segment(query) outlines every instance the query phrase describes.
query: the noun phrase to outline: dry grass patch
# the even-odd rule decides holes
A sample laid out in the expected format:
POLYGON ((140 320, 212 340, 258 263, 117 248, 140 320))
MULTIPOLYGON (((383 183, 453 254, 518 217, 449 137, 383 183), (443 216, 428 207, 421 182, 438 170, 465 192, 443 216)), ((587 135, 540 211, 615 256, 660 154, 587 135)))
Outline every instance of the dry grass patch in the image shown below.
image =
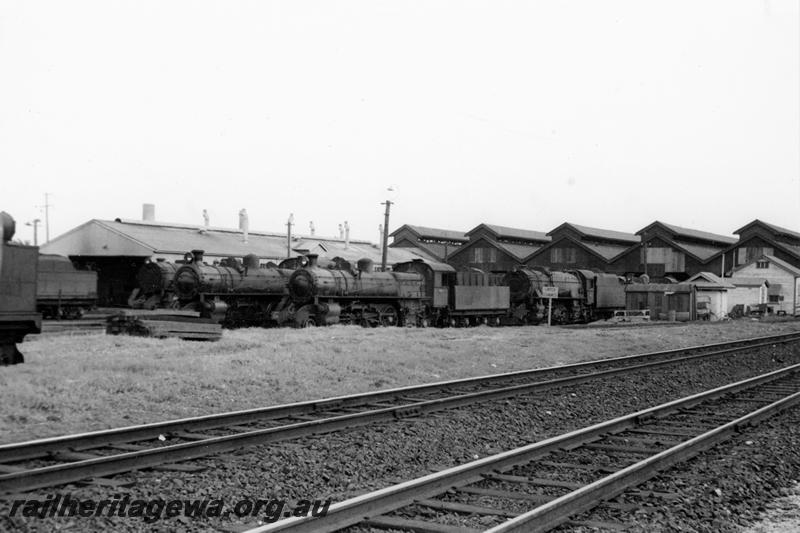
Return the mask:
POLYGON ((4 442, 248 408, 414 384, 588 360, 775 333, 800 329, 799 322, 765 323, 744 321, 722 324, 691 324, 678 327, 627 328, 610 330, 533 327, 515 328, 427 329, 335 327, 300 330, 289 329, 225 331, 220 342, 210 343, 99 335, 35 337, 23 344, 27 364, 0 369, 3 411, 0 417, 0 442, 4 442))

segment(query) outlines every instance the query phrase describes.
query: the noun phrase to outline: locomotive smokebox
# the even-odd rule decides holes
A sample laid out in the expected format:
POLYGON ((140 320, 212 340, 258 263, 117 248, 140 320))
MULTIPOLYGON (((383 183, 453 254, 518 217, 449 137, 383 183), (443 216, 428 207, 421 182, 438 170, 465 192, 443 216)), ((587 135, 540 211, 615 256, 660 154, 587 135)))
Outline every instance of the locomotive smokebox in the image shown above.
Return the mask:
POLYGON ((249 254, 243 257, 243 262, 244 266, 248 269, 258 269, 260 266, 260 259, 257 255, 253 254, 249 254))
POLYGON ((357 261, 358 270, 363 273, 364 272, 369 273, 373 272, 374 268, 374 263, 371 259, 367 258, 362 258, 357 261))
POLYGON ((7 242, 11 240, 15 233, 15 222, 13 218, 8 213, 4 212, 0 212, 0 228, 2 231, 2 238, 3 242, 7 242))

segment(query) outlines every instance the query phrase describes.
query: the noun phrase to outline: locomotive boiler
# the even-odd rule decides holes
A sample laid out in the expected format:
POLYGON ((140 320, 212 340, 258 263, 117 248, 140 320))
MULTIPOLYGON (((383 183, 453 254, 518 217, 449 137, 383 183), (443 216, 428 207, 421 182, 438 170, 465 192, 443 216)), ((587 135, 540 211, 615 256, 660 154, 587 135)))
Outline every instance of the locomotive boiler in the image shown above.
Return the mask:
POLYGON ((418 273, 372 272, 372 261, 360 259, 357 270, 321 268, 318 264, 318 256, 309 254, 307 265, 294 271, 288 280, 288 291, 294 310, 292 314, 294 325, 300 327, 341 323, 353 323, 371 326, 382 325, 386 326, 403 324, 407 315, 412 314, 416 317, 416 311, 422 296, 422 278, 418 273))
POLYGON ((173 284, 178 265, 158 257, 156 261, 146 260, 137 273, 137 287, 130 296, 128 303, 132 308, 141 309, 171 308, 176 301, 173 284))
POLYGON ((41 316, 36 310, 38 247, 13 244, 11 240, 15 232, 15 220, 8 214, 0 211, 0 361, 0 365, 6 365, 23 363, 25 359, 17 347, 17 343, 21 343, 26 334, 41 333, 41 316))
POLYGON ((252 255, 245 256, 243 263, 231 258, 218 265, 208 265, 203 263, 203 250, 194 250, 185 256, 184 264, 177 269, 174 276, 173 287, 177 301, 182 309, 190 309, 201 312, 201 316, 217 320, 227 327, 254 326, 264 326, 273 325, 273 312, 282 305, 287 296, 286 284, 292 271, 278 268, 260 268, 258 256, 252 255))

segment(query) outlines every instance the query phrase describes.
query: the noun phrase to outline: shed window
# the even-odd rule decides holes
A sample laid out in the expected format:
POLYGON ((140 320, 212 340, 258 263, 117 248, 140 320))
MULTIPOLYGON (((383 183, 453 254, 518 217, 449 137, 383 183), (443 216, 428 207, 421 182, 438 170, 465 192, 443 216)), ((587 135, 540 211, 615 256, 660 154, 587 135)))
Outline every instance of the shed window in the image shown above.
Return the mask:
POLYGON ((756 268, 759 269, 765 269, 769 268, 769 261, 765 260, 761 261, 757 261, 756 264, 756 268))
POLYGON ((568 247, 564 248, 551 248, 551 263, 564 263, 573 264, 577 262, 577 249, 572 247, 568 247))
POLYGON ((484 249, 479 247, 477 247, 473 249, 473 262, 476 263, 482 263, 484 260, 484 249))

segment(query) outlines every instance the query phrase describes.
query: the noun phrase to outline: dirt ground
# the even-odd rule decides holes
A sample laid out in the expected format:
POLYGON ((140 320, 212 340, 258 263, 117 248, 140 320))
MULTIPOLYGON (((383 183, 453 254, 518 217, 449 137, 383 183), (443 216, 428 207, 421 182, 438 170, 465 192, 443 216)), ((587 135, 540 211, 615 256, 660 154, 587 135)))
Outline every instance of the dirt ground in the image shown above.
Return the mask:
POLYGON ((222 340, 212 343, 102 335, 60 335, 32 337, 20 346, 26 357, 26 364, 0 368, 0 387, 3 409, 0 419, 0 443, 291 402, 422 383, 555 365, 800 330, 800 322, 762 322, 746 320, 733 322, 615 328, 550 328, 544 327, 441 329, 391 328, 365 329, 349 325, 301 330, 287 329, 252 329, 225 331, 222 340))

